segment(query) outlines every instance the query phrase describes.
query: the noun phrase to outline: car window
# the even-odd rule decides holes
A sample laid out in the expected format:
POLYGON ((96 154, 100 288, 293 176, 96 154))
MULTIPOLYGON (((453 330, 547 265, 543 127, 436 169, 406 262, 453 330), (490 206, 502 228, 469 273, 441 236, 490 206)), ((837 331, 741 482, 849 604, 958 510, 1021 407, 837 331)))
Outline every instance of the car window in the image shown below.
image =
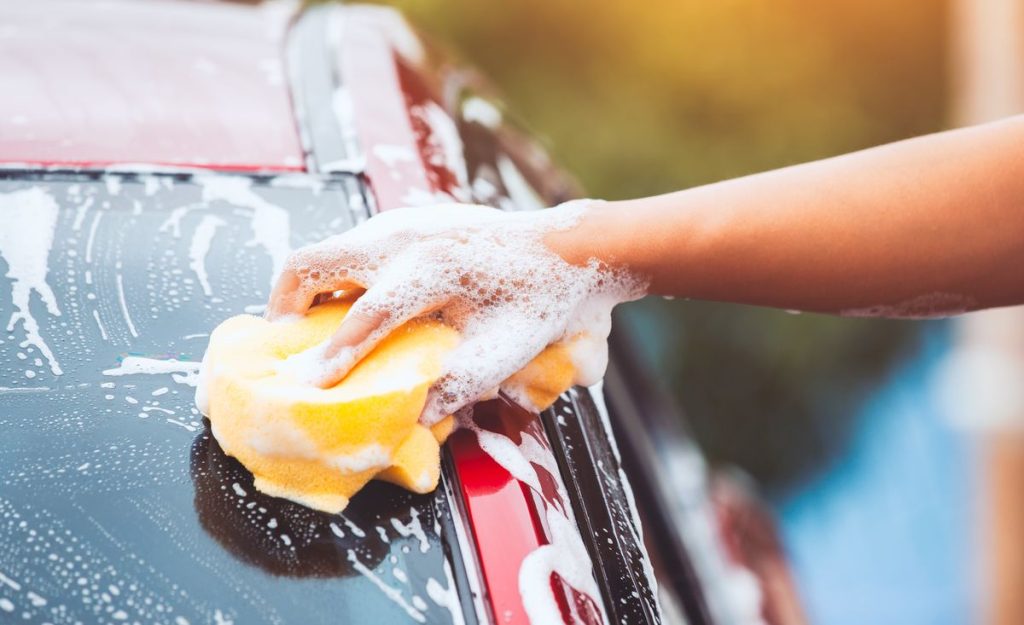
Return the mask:
POLYGON ((0 620, 33 623, 227 623, 474 622, 465 581, 444 488, 432 495, 414 495, 387 484, 373 484, 354 498, 344 515, 326 515, 255 492, 250 474, 222 452, 193 404, 195 374, 211 328, 231 314, 262 312, 273 274, 291 249, 350 227, 365 216, 360 188, 352 180, 168 174, 96 175, 8 173, 0 179, 0 322, 0 526, 0 620))
POLYGON ((572 198, 578 191, 573 181, 553 165, 545 151, 513 122, 496 100, 467 91, 460 100, 457 118, 463 142, 469 183, 474 201, 508 210, 534 210, 554 205, 572 198))

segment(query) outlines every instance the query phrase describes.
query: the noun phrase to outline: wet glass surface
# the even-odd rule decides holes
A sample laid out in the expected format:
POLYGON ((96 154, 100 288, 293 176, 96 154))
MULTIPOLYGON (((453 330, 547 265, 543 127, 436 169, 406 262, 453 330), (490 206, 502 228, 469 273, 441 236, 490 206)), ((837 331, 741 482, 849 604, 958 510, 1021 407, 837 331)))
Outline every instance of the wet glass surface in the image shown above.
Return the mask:
POLYGON ((251 475, 221 451, 193 404, 195 372, 211 329, 228 315, 262 312, 272 273, 290 249, 352 226, 363 208, 341 182, 298 178, 259 180, 237 176, 128 175, 100 179, 58 174, 26 179, 10 173, 0 180, 0 455, 0 622, 51 623, 237 623, 460 622, 451 570, 450 520, 442 495, 414 496, 390 485, 374 484, 355 497, 343 516, 323 514, 254 492, 251 475))

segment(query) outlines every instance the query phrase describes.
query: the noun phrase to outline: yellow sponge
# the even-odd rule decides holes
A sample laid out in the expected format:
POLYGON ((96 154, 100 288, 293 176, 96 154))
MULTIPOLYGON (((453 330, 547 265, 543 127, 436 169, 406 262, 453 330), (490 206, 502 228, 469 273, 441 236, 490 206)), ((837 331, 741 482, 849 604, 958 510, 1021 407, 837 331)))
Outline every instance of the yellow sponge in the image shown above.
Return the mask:
MULTIPOLYGON (((211 333, 203 373, 212 430, 225 453, 235 457, 254 474, 256 489, 330 513, 343 511, 351 497, 371 479, 383 479, 418 493, 433 491, 439 479, 440 447, 455 426, 451 415, 428 429, 417 422, 429 390, 440 373, 444 356, 458 344, 458 332, 440 322, 424 319, 412 320, 387 337, 338 384, 323 390, 296 379, 279 367, 286 358, 322 342, 336 330, 352 302, 335 300, 316 307, 295 321, 273 323, 247 314, 227 319, 211 333)), ((564 344, 549 347, 513 378, 537 407, 547 407, 572 384, 575 371, 564 344)))

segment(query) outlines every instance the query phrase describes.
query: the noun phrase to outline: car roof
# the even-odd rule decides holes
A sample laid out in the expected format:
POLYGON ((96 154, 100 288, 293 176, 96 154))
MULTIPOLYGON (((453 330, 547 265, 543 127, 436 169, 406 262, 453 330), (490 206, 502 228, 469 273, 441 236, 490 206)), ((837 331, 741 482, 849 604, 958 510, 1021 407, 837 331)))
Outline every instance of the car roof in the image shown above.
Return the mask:
POLYGON ((0 98, 1 162, 90 167, 135 163, 251 171, 295 171, 303 169, 303 152, 288 93, 284 64, 284 36, 295 6, 290 2, 259 5, 184 2, 169 0, 80 2, 73 0, 37 0, 5 3, 0 8, 0 72, 4 85, 4 98, 0 98))

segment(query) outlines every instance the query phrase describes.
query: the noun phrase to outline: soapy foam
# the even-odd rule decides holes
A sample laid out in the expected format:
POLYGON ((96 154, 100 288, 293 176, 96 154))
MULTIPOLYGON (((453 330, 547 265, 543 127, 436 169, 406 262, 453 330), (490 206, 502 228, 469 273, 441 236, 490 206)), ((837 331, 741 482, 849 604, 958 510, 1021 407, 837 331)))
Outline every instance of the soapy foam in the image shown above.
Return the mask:
MULTIPOLYGON (((423 208, 393 210, 373 217, 360 227, 301 249, 289 257, 285 267, 298 277, 301 297, 355 287, 370 288, 355 304, 351 314, 387 319, 377 331, 381 337, 404 321, 429 312, 461 332, 461 342, 446 359, 443 374, 435 386, 421 420, 428 425, 483 397, 494 397, 499 389, 525 407, 534 409, 522 389, 503 383, 551 343, 581 337, 572 350, 581 383, 589 384, 601 377, 607 365, 606 339, 611 326, 610 313, 616 303, 641 297, 645 284, 632 275, 592 262, 585 266, 572 266, 543 245, 544 234, 574 227, 587 208, 584 200, 541 212, 507 213, 485 207, 455 204, 423 208)), ((346 369, 357 354, 343 352, 326 362, 326 342, 293 359, 291 372, 312 383, 323 383, 336 368, 346 369)))
MULTIPOLYGON (((523 598, 523 605, 531 624, 556 623, 561 621, 561 612, 551 588, 551 575, 556 574, 571 587, 593 599, 598 610, 603 612, 597 601, 601 595, 594 578, 591 560, 574 522, 552 507, 547 507, 545 513, 548 529, 551 535, 551 542, 534 550, 523 559, 519 569, 518 582, 520 593, 523 598)), ((608 622, 603 613, 599 615, 601 622, 608 622)), ((577 618, 572 622, 588 622, 584 619, 577 618)), ((575 612, 577 608, 573 603, 570 608, 575 612)))
MULTIPOLYGON (((528 554, 521 562, 518 575, 518 584, 524 607, 531 624, 562 622, 561 612, 551 584, 552 575, 556 574, 571 587, 593 599, 599 614, 595 615, 600 622, 607 622, 599 603, 600 593, 593 575, 593 564, 581 537, 571 509, 565 503, 569 499, 552 453, 538 436, 528 430, 523 432, 518 446, 510 437, 481 428, 469 419, 466 425, 474 431, 484 452, 514 477, 531 488, 541 499, 547 525, 549 541, 528 554), (545 496, 541 484, 541 472, 547 472, 551 477, 557 492, 554 497, 545 496)), ((569 608, 574 612, 571 622, 593 622, 594 618, 578 614, 579 607, 572 601, 569 608)))
POLYGON ((466 99, 463 103, 461 109, 462 116, 465 121, 479 124, 491 129, 495 129, 499 128, 502 122, 502 114, 498 108, 488 101, 476 96, 473 96, 466 99))
POLYGON ((122 274, 118 272, 115 277, 120 307, 127 327, 133 337, 138 338, 139 334, 133 322, 129 312, 122 274))
POLYGON ((408 616, 417 622, 422 623, 427 622, 424 614, 407 602, 401 592, 401 591, 386 584, 368 567, 360 561, 353 549, 347 549, 347 559, 352 565, 353 569, 376 586, 387 598, 400 607, 406 612, 408 616))
POLYGON ((157 359, 135 356, 128 356, 123 359, 118 367, 103 370, 103 375, 110 376, 120 376, 142 374, 156 375, 169 373, 175 382, 195 387, 199 380, 200 362, 172 359, 157 359))
POLYGON ((205 296, 212 296, 212 290, 209 281, 205 263, 217 228, 227 224, 221 219, 212 215, 204 215, 195 231, 189 250, 190 267, 196 275, 205 296))
MULTIPOLYGON (((336 401, 343 401, 373 395, 409 390, 422 383, 423 379, 419 362, 408 360, 402 363, 402 367, 394 366, 387 376, 375 376, 366 383, 355 387, 347 387, 337 390, 333 396, 336 401)), ((327 344, 322 343, 308 350, 288 357, 276 365, 278 373, 287 375, 301 382, 315 380, 320 374, 327 344)), ((309 401, 315 401, 319 393, 318 387, 309 386, 301 389, 291 388, 287 390, 288 396, 283 398, 301 399, 305 394, 309 401)), ((326 362, 331 366, 335 366, 339 363, 354 363, 354 352, 347 348, 326 362)))
POLYGON ((252 180, 241 176, 203 176, 195 178, 202 188, 202 198, 204 202, 221 201, 237 206, 248 208, 253 211, 251 224, 253 231, 253 237, 247 245, 263 247, 272 260, 272 278, 276 279, 290 250, 290 219, 287 211, 263 199, 252 190, 252 180))
POLYGON ((453 118, 434 101, 428 101, 423 104, 410 108, 410 115, 419 118, 430 130, 426 152, 428 161, 435 165, 443 166, 456 177, 456 185, 448 191, 459 200, 469 200, 466 191, 469 187, 468 170, 464 155, 462 140, 453 118))
POLYGON ((416 158, 415 152, 410 148, 404 145, 394 145, 380 144, 373 147, 372 153, 377 158, 385 163, 388 167, 392 167, 398 162, 413 162, 416 158))
POLYGON ((329 464, 343 472, 354 473, 375 469, 385 468, 392 463, 391 455, 381 446, 377 444, 369 444, 356 451, 346 454, 335 454, 330 457, 329 464))
POLYGON ((403 537, 407 538, 411 536, 415 537, 419 543, 419 549, 421 553, 426 553, 429 549, 430 545, 419 519, 419 514, 417 509, 410 507, 410 522, 406 524, 401 523, 397 518, 392 518, 391 523, 394 529, 403 537))
POLYGON ((427 594, 436 604, 447 609, 450 613, 453 625, 464 625, 465 621, 462 613, 462 609, 449 562, 445 558, 443 565, 446 579, 447 587, 443 586, 436 580, 432 577, 427 580, 426 587, 427 594))
POLYGON ((8 264, 7 276, 13 280, 11 291, 12 303, 15 309, 6 326, 8 332, 13 331, 20 320, 25 334, 21 347, 33 346, 45 357, 53 374, 61 376, 62 370, 53 352, 40 333, 39 324, 32 314, 30 304, 32 290, 39 295, 50 315, 61 316, 55 296, 47 281, 49 254, 52 246, 58 213, 57 203, 45 189, 35 187, 0 195, 0 215, 7 224, 16 224, 17 227, 3 226, 0 230, 0 255, 8 264))
POLYGON ((509 206, 517 210, 538 210, 544 207, 543 199, 538 194, 519 169, 517 165, 507 156, 499 155, 495 161, 503 184, 511 200, 509 206))

